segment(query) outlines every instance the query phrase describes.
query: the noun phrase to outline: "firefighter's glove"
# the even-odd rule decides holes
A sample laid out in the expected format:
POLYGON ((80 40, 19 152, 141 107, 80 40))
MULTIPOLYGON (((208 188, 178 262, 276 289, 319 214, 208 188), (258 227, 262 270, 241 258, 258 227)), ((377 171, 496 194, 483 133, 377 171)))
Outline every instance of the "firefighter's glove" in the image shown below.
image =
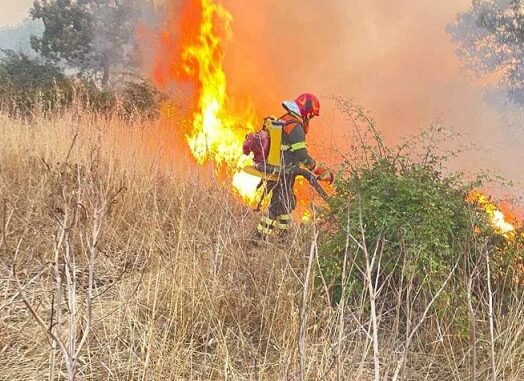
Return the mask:
POLYGON ((318 167, 314 170, 315 175, 317 176, 317 180, 324 181, 328 182, 331 185, 334 181, 334 174, 330 171, 326 169, 318 167))

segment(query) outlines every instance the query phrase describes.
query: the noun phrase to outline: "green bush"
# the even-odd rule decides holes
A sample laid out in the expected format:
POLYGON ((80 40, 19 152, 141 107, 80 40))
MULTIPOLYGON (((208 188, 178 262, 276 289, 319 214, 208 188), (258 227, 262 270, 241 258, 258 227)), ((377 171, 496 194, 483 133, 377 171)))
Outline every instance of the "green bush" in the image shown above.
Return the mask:
MULTIPOLYGON (((467 290, 464 279, 480 261, 485 252, 491 252, 495 274, 505 274, 512 270, 524 251, 516 239, 508 239, 493 229, 487 216, 480 206, 466 201, 471 190, 481 185, 480 181, 465 181, 460 174, 446 174, 443 170, 447 153, 439 154, 436 149, 445 139, 443 130, 435 127, 399 147, 391 148, 385 146, 373 120, 362 109, 347 102, 339 102, 342 109, 357 126, 359 146, 355 146, 342 167, 336 183, 336 195, 331 198, 325 213, 320 259, 323 281, 329 288, 333 302, 340 300, 342 289, 358 292, 346 292, 347 297, 358 296, 365 288, 365 248, 370 256, 376 253, 373 275, 380 286, 383 300, 398 302, 398 293, 405 285, 402 280, 409 279, 413 288, 419 291, 421 305, 425 305, 453 271, 453 275, 437 304, 444 314, 446 309, 461 305, 461 313, 466 314, 463 296, 467 290), (348 257, 354 272, 342 285, 343 260, 348 257)), ((485 270, 482 266, 478 276, 484 276, 485 270)))
POLYGON ((143 80, 135 82, 126 82, 120 86, 112 90, 108 90, 100 89, 94 82, 84 79, 77 84, 77 96, 84 108, 97 113, 110 114, 114 114, 125 118, 140 117, 147 119, 153 119, 159 115, 161 102, 165 99, 164 95, 160 92, 148 81, 143 80))
POLYGON ((398 262, 396 256, 406 250, 412 253, 416 259, 411 270, 425 274, 430 273, 439 276, 445 274, 460 249, 455 243, 462 241, 472 234, 471 227, 471 211, 466 201, 468 186, 459 183, 456 178, 444 176, 428 163, 412 163, 396 161, 394 157, 387 156, 372 164, 372 166, 341 177, 336 184, 337 196, 331 199, 330 206, 331 216, 342 229, 336 229, 329 241, 330 252, 340 255, 344 249, 348 232, 355 237, 361 237, 361 226, 365 233, 368 247, 373 248, 378 240, 383 239, 386 244, 384 250, 387 266, 394 266, 398 262))
POLYGON ((0 60, 0 104, 12 114, 28 115, 38 109, 44 112, 65 106, 70 104, 73 96, 73 85, 67 76, 56 66, 28 56, 22 53, 6 50, 2 50, 3 54, 0 60))
POLYGON ((119 93, 122 100, 122 109, 125 115, 130 116, 139 115, 145 118, 150 119, 157 117, 160 112, 160 104, 167 98, 160 92, 148 81, 141 81, 139 82, 127 82, 119 93))
POLYGON ((57 66, 39 59, 32 58, 22 53, 6 50, 0 60, 0 106, 12 115, 30 116, 35 113, 57 112, 69 108, 75 103, 88 110, 96 113, 111 114, 117 114, 123 117, 132 117, 139 116, 150 119, 159 115, 160 102, 165 98, 150 82, 142 80, 127 82, 111 90, 101 89, 91 80, 80 76, 68 76, 57 66))
POLYGON ((77 83, 75 99, 85 109, 95 113, 106 114, 110 114, 115 111, 117 104, 117 97, 115 92, 113 91, 101 89, 90 79, 80 78, 77 83))

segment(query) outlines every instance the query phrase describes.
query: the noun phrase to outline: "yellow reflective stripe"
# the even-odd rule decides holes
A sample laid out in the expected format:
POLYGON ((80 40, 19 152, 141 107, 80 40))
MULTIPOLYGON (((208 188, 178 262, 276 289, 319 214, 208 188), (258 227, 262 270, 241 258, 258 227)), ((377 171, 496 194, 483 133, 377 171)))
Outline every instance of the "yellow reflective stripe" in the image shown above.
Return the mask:
POLYGON ((290 150, 292 152, 297 150, 306 148, 307 146, 305 141, 303 142, 299 142, 291 145, 290 150))
POLYGON ((272 226, 275 222, 276 221, 272 219, 267 217, 262 217, 260 222, 261 224, 265 224, 269 226, 272 226))
POLYGON ((268 217, 262 217, 259 224, 258 223, 257 230, 258 232, 264 235, 269 235, 272 233, 273 229, 276 224, 276 221, 268 217))
POLYGON ((271 228, 267 228, 262 225, 258 225, 257 227, 257 231, 262 234, 265 235, 271 235, 273 231, 273 229, 271 228))
POLYGON ((288 151, 288 150, 292 152, 296 151, 300 149, 304 149, 307 148, 307 145, 305 141, 301 142, 299 142, 289 145, 282 145, 281 148, 282 151, 288 151))
POLYGON ((292 222, 292 216, 288 214, 286 215, 282 215, 278 217, 278 222, 277 227, 282 230, 288 230, 291 228, 292 222))

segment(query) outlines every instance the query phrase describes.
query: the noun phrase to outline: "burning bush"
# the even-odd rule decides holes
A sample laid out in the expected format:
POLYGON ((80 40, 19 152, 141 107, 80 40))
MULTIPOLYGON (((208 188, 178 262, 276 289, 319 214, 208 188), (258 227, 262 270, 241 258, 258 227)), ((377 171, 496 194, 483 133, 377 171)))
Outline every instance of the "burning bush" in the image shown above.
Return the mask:
MULTIPOLYGON (((336 184, 336 196, 331 198, 324 226, 327 232, 323 244, 322 273, 335 301, 340 300, 344 287, 359 290, 365 289, 366 267, 371 266, 373 278, 380 285, 382 295, 394 290, 403 290, 407 278, 412 286, 420 292, 420 301, 423 306, 447 283, 437 304, 447 312, 455 307, 467 315, 467 309, 461 298, 466 295, 466 285, 461 280, 475 268, 479 277, 486 278, 486 270, 478 264, 487 255, 492 262, 494 284, 511 274, 510 279, 518 278, 518 264, 523 252, 516 239, 520 236, 517 228, 509 235, 511 225, 503 219, 503 212, 494 213, 496 206, 492 202, 489 209, 485 204, 471 201, 472 190, 482 185, 480 181, 467 181, 457 174, 446 174, 443 170, 446 155, 437 153, 428 141, 439 141, 444 135, 440 128, 434 128, 396 149, 385 146, 371 119, 359 108, 347 102, 340 102, 340 107, 356 121, 363 121, 371 138, 349 156, 336 184), (346 266, 355 266, 355 276, 350 283, 343 279, 346 266)), ((400 302, 404 296, 391 294, 389 300, 393 303, 400 302)))

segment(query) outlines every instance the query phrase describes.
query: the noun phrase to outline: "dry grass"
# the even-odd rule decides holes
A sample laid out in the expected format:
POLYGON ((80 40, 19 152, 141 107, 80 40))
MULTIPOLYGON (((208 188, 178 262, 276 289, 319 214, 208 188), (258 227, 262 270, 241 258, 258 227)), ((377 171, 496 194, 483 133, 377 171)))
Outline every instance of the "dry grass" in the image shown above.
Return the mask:
MULTIPOLYGON (((312 277, 318 272, 315 245, 316 230, 314 226, 298 228, 290 248, 272 242, 265 248, 253 249, 248 242, 258 216, 239 203, 203 169, 195 169, 170 149, 173 138, 167 129, 151 124, 99 118, 83 114, 67 113, 52 120, 39 118, 27 123, 0 116, 0 256, 0 380, 66 379, 68 359, 45 330, 36 323, 35 314, 67 349, 80 349, 74 366, 77 380, 369 380, 374 379, 378 364, 382 379, 391 379, 400 360, 407 333, 384 324, 374 344, 369 313, 369 296, 363 291, 360 305, 329 306, 321 288, 313 288, 312 277), (83 335, 88 340, 80 346, 83 335)), ((464 380, 471 379, 471 348, 449 336, 449 327, 423 324, 410 346, 401 378, 409 380, 464 380)), ((520 321, 524 308, 522 294, 515 303, 499 313, 495 344, 498 379, 517 380, 524 379, 524 335, 520 321)), ((478 357, 477 379, 486 379, 491 372, 490 359, 478 357)), ((376 296, 376 317, 378 326, 390 304, 376 296)), ((484 325, 483 317, 478 317, 480 331, 484 325)))

